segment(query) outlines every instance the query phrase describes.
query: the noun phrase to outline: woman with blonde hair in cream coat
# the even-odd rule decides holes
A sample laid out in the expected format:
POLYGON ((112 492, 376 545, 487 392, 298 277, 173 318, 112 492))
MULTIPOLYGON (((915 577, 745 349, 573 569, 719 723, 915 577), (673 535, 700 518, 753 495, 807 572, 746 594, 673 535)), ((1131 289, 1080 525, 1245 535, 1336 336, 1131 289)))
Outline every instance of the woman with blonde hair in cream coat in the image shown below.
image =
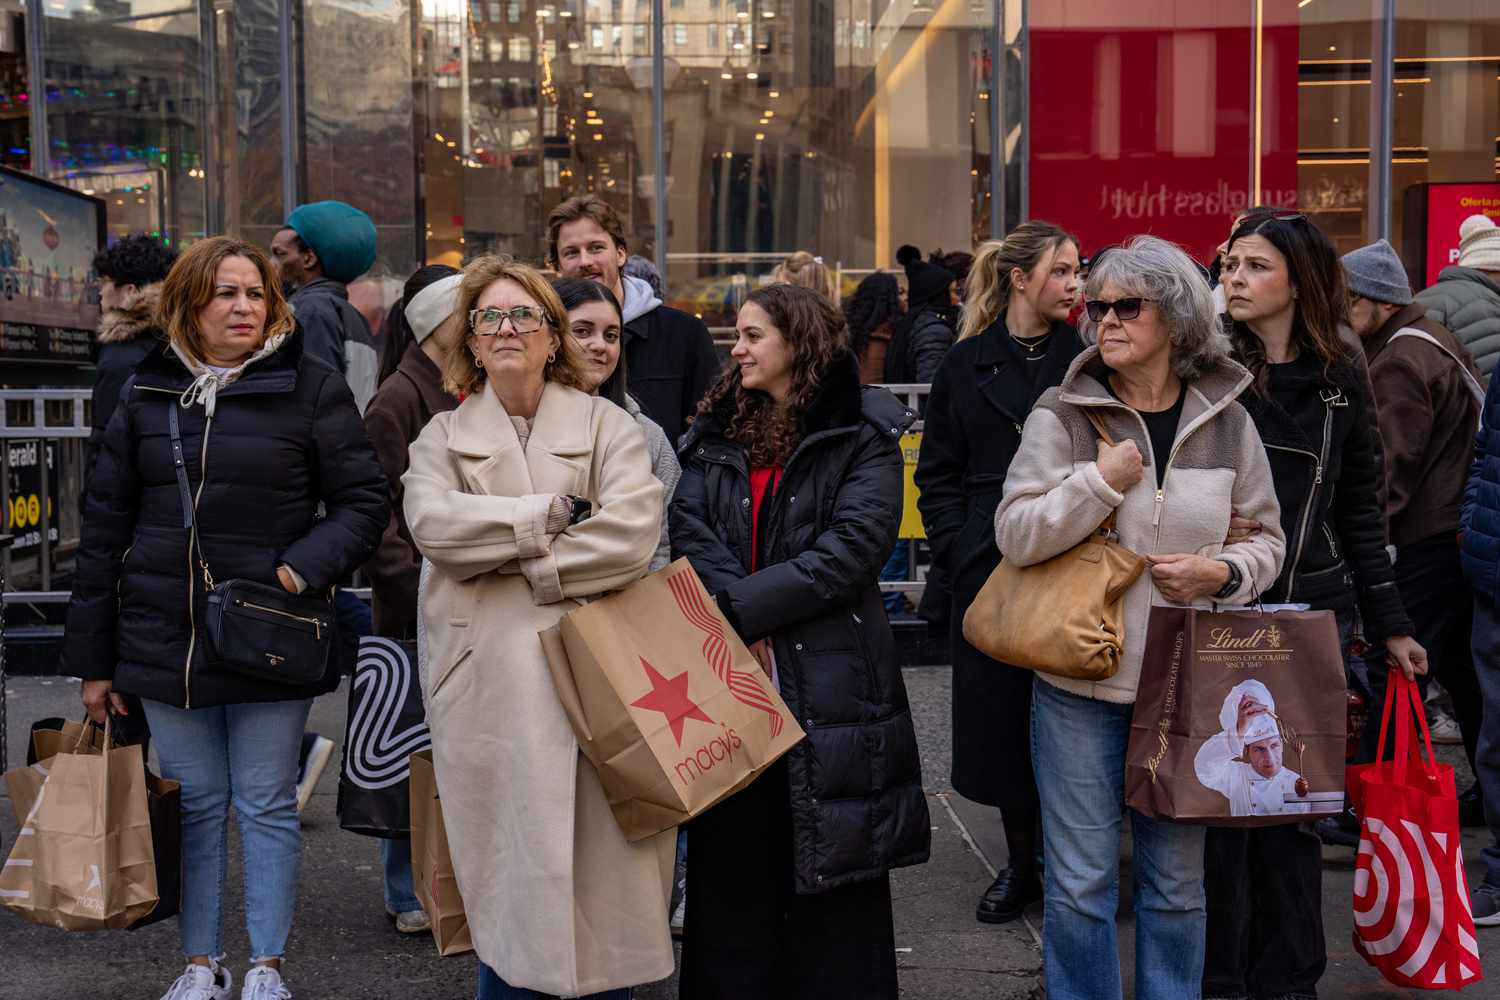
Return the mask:
POLYGON ((585 390, 584 362, 556 293, 536 270, 502 257, 484 257, 467 266, 459 298, 469 333, 444 366, 445 389, 465 399, 455 411, 436 415, 412 446, 404 483, 406 516, 414 542, 433 569, 419 599, 428 652, 423 688, 432 735, 435 771, 456 875, 481 966, 478 999, 554 996, 624 998, 631 986, 667 977, 674 967, 666 910, 676 831, 627 844, 591 764, 584 759, 556 693, 537 634, 582 602, 626 586, 644 575, 660 538, 663 487, 653 475, 642 432, 627 412, 585 390))

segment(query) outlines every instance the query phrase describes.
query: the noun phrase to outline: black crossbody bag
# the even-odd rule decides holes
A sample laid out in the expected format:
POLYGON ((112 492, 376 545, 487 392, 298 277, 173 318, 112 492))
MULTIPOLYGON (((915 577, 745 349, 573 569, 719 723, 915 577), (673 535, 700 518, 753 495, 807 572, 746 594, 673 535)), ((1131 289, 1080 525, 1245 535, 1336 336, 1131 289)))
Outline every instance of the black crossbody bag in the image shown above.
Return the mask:
POLYGON ((207 593, 207 631, 214 658, 239 673, 265 681, 295 686, 315 684, 324 677, 334 630, 331 599, 290 594, 283 588, 245 579, 231 579, 215 584, 199 544, 196 522, 196 499, 192 493, 186 471, 177 400, 169 402, 169 426, 174 464, 184 513, 184 527, 189 533, 190 558, 196 557, 207 593))

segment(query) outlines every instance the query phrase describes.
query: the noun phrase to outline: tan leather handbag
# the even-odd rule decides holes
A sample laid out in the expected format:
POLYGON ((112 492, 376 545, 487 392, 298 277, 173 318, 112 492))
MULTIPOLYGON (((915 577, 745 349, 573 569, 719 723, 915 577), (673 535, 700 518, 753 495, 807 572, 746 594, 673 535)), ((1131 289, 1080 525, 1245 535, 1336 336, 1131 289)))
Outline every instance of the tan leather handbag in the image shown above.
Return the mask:
MULTIPOLYGON (((1106 680, 1118 670, 1124 642, 1123 597, 1145 568, 1145 558, 1119 544, 1114 510, 1094 533, 1071 549, 1043 562, 1023 567, 1002 559, 964 615, 963 636, 974 647, 1000 662, 1064 677, 1092 681, 1106 680)), ((1086 415, 1106 444, 1115 444, 1096 414, 1090 411, 1086 415)))

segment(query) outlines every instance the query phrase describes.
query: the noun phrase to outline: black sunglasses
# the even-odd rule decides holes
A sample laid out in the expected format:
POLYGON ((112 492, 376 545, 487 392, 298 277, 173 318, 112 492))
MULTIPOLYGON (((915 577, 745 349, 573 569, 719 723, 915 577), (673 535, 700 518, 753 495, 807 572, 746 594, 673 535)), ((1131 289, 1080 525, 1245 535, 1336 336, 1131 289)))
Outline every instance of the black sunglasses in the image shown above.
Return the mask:
POLYGON ((1133 320, 1139 316, 1142 304, 1153 300, 1141 297, 1128 297, 1113 301, 1091 300, 1086 302, 1085 307, 1090 320, 1097 323, 1102 322, 1112 309, 1119 321, 1133 320))

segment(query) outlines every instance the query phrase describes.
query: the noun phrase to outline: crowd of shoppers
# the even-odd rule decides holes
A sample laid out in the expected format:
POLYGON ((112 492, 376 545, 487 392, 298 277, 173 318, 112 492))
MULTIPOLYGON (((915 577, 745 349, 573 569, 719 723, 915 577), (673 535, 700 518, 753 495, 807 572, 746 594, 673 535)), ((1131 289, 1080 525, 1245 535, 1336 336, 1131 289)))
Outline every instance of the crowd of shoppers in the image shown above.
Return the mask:
MULTIPOLYGON (((899 249, 900 273, 869 273, 847 299, 815 254, 794 253, 739 307, 730 359, 721 366, 703 323, 664 304, 659 274, 628 251, 621 219, 603 198, 588 194, 560 203, 548 217, 547 259, 557 278, 505 256, 417 269, 375 340, 346 293, 375 258, 375 227, 361 210, 335 201, 298 207, 265 252, 230 237, 203 239, 178 256, 149 237, 124 238, 98 257, 103 312, 81 544, 63 654, 91 717, 150 727, 165 776, 183 782, 182 971, 163 1000, 284 1000, 281 970, 297 898, 299 749, 311 699, 335 688, 360 634, 424 643, 419 675, 453 862, 479 959, 478 997, 620 999, 673 971, 672 929, 682 929, 680 995, 686 999, 897 995, 891 871, 927 861, 932 834, 914 727, 879 579, 910 574, 896 536, 903 506, 902 437, 919 416, 876 383, 930 383, 915 479, 931 558, 927 590, 951 642, 953 788, 1001 814, 1008 862, 976 901, 977 920, 1004 924, 1041 901, 1047 995, 1107 1000, 1125 993, 1115 941, 1121 834, 1128 815, 1134 847, 1135 996, 1269 999, 1314 996, 1328 960, 1321 918, 1321 840, 1306 822, 1236 829, 1172 823, 1124 807, 1124 760, 1152 606, 1277 601, 1334 612, 1351 690, 1378 706, 1391 669, 1449 692, 1494 839, 1472 905, 1479 926, 1500 925, 1500 478, 1500 391, 1482 382, 1500 352, 1500 229, 1480 215, 1462 224, 1459 262, 1417 295, 1396 252, 1383 240, 1338 258, 1329 239, 1302 214, 1255 207, 1239 213, 1210 270, 1170 243, 1144 235, 1084 258, 1078 237, 1038 220, 964 254, 899 249), (627 842, 559 701, 537 635, 570 609, 685 557, 808 734, 752 784, 678 830, 627 842), (1122 663, 1110 679, 1082 682, 999 664, 965 641, 960 623, 1000 561, 1033 566, 1075 546, 1107 517, 1149 567, 1125 594, 1122 663), (217 580, 264 584, 327 608, 346 646, 297 684, 244 672, 217 648, 206 623, 217 580), (229 807, 244 841, 249 964, 237 985, 221 940, 229 807), (370 608, 339 589, 360 570, 371 584, 370 608), (1473 586, 1473 601, 1451 599, 1460 574, 1473 586)), ((409 840, 382 840, 386 909, 403 933, 429 926, 412 884, 409 840)), ((1361 760, 1382 749, 1367 727, 1361 760)))

